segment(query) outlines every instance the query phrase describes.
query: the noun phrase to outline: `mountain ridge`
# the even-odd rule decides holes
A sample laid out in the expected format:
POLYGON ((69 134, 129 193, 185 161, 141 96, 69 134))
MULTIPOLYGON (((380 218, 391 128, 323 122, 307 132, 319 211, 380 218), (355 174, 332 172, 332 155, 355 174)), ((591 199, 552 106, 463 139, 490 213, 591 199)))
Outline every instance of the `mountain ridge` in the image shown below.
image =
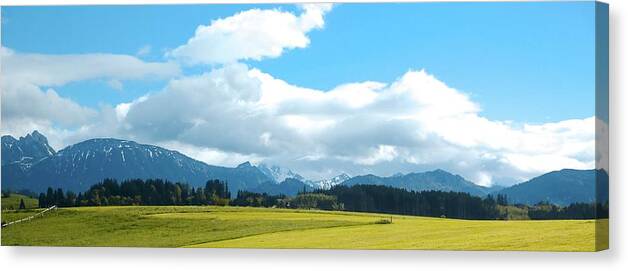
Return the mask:
POLYGON ((549 172, 533 178, 527 181, 502 189, 492 194, 498 194, 507 195, 509 203, 518 203, 530 205, 536 204, 542 201, 548 201, 551 203, 563 206, 576 202, 583 202, 587 203, 596 202, 603 203, 607 201, 609 197, 608 187, 609 183, 608 175, 605 170, 601 169, 580 170, 574 169, 563 169, 561 170, 549 172))
POLYGON ((87 140, 71 145, 36 163, 23 172, 16 171, 14 167, 2 166, 3 186, 12 189, 27 189, 42 191, 49 186, 75 190, 84 190, 105 178, 128 179, 139 178, 143 179, 158 178, 190 183, 191 185, 200 186, 210 179, 217 179, 226 180, 233 189, 246 189, 271 180, 254 168, 240 167, 232 168, 208 165, 204 163, 186 156, 177 151, 168 150, 154 145, 142 144, 133 141, 110 138, 97 138, 87 140))
POLYGON ((386 177, 382 177, 372 174, 363 175, 350 178, 340 184, 350 186, 360 184, 387 185, 399 188, 403 188, 410 191, 416 191, 437 190, 444 191, 465 192, 477 196, 485 196, 489 193, 488 188, 477 185, 465 179, 459 175, 450 173, 441 169, 435 169, 435 170, 423 172, 416 172, 405 174, 397 174, 386 177))
POLYGON ((176 182, 184 182, 194 186, 202 186, 207 180, 218 179, 227 182, 232 191, 245 190, 262 193, 293 195, 303 190, 328 189, 337 185, 350 186, 360 184, 384 185, 414 191, 432 190, 462 192, 481 197, 488 195, 506 194, 512 203, 534 204, 543 199, 561 205, 573 202, 608 199, 608 176, 605 172, 567 169, 547 173, 510 187, 503 188, 479 186, 458 175, 441 169, 382 177, 372 174, 351 177, 344 173, 331 178, 314 181, 308 180, 291 170, 263 164, 255 165, 247 161, 233 168, 211 165, 191 158, 175 150, 170 150, 157 146, 138 143, 134 141, 111 138, 93 138, 66 147, 58 151, 50 147, 46 137, 35 131, 18 140, 10 136, 2 136, 2 188, 15 189, 27 189, 39 192, 49 187, 59 187, 67 190, 82 191, 106 178, 114 178, 119 180, 160 178, 176 182), (571 191, 562 194, 554 191, 571 191))

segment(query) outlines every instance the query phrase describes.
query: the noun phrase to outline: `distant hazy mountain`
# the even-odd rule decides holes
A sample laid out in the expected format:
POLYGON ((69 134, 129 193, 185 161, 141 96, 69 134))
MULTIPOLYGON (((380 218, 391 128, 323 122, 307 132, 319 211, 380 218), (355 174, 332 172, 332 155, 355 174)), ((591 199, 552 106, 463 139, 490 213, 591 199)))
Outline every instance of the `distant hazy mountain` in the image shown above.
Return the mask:
POLYGON ((485 187, 477 185, 469 181, 458 175, 455 175, 443 170, 437 170, 419 173, 402 174, 398 174, 388 177, 381 177, 370 174, 368 175, 353 177, 342 183, 342 185, 350 186, 360 184, 364 184, 383 185, 415 191, 437 190, 444 191, 464 192, 478 196, 484 196, 489 193, 489 189, 485 187))
POLYGON ((307 191, 311 191, 314 189, 311 185, 307 184, 302 181, 298 179, 290 178, 286 178, 283 182, 277 183, 271 182, 267 182, 263 183, 256 187, 250 190, 251 192, 266 193, 270 195, 279 195, 281 194, 286 195, 293 196, 305 189, 307 191))
POLYGON ((46 137, 41 134, 37 131, 32 132, 32 133, 18 139, 7 135, 1 137, 1 164, 3 165, 18 162, 24 165, 29 165, 41 159, 55 154, 55 150, 51 147, 49 145, 46 137))
POLYGON ((593 202, 597 199, 602 203, 608 200, 608 174, 603 170, 585 170, 563 169, 563 170, 551 172, 534 178, 528 181, 506 188, 494 193, 495 194, 506 194, 510 203, 536 204, 541 201, 548 201, 551 203, 559 205, 567 205, 577 202, 593 202))
MULTIPOLYGON (((17 170, 18 162, 2 165, 2 188, 17 189, 29 189, 35 191, 41 191, 50 186, 79 191, 85 190, 91 185, 101 181, 105 178, 115 178, 119 180, 134 178, 159 178, 188 183, 195 186, 200 186, 210 179, 218 179, 229 182, 229 186, 233 191, 249 189, 273 180, 247 162, 235 168, 212 166, 188 157, 178 152, 125 140, 111 139, 91 139, 68 147, 31 164, 26 170, 17 170)), ((45 142, 45 137, 41 136, 36 142, 45 142)), ((3 153, 5 147, 3 137, 3 153)))
POLYGON ((506 186, 497 185, 493 185, 491 186, 486 188, 487 193, 492 194, 496 192, 500 191, 506 188, 506 186))

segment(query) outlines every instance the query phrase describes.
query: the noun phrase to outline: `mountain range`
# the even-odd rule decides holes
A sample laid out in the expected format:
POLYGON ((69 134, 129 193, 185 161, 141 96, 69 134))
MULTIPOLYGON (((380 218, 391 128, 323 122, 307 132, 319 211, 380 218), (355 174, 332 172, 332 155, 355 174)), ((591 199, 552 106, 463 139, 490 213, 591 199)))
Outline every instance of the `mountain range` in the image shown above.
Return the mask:
POLYGON ((546 201, 561 205, 565 205, 574 202, 592 202, 597 198, 603 201, 608 199, 608 176, 605 171, 587 170, 564 170, 551 172, 508 188, 479 186, 460 176, 439 169, 431 171, 405 174, 397 174, 387 177, 376 176, 372 174, 352 177, 345 174, 322 180, 309 180, 291 170, 263 164, 255 165, 245 162, 235 167, 214 166, 198 161, 178 152, 151 145, 143 144, 132 141, 109 138, 90 139, 67 147, 58 151, 50 147, 45 136, 35 131, 16 140, 13 136, 2 136, 2 188, 14 190, 25 189, 37 192, 43 191, 48 187, 58 187, 68 190, 83 191, 106 178, 114 178, 120 180, 138 178, 143 179, 158 178, 187 183, 193 186, 202 186, 207 180, 214 179, 226 181, 232 191, 244 190, 261 193, 294 195, 303 190, 328 189, 336 185, 350 186, 360 184, 386 185, 413 191, 433 190, 463 192, 482 197, 491 194, 506 194, 511 202, 529 204, 546 201))

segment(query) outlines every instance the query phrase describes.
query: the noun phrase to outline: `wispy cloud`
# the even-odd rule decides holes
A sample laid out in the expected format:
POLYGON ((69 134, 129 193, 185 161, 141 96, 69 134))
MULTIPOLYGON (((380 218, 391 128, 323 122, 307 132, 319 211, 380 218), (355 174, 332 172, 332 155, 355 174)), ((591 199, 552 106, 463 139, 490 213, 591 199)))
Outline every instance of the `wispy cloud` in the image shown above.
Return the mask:
POLYGON ((159 78, 170 78, 181 73, 179 66, 175 63, 169 62, 160 63, 156 62, 145 62, 133 56, 114 54, 83 54, 51 55, 13 52, 10 48, 2 47, 1 51, 2 63, 2 73, 13 83, 27 83, 40 86, 60 86, 69 82, 93 79, 138 79, 154 77, 159 78))
POLYGON ((142 57, 147 55, 151 53, 152 49, 153 48, 149 45, 146 45, 142 47, 136 52, 136 54, 138 57, 142 57))

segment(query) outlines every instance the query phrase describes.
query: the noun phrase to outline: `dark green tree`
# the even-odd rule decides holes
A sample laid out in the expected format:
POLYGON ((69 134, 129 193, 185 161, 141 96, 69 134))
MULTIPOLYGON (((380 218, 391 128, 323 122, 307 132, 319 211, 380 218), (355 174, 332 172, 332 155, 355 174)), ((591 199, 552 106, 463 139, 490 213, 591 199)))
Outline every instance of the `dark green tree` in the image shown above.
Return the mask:
POLYGON ((54 191, 52 187, 48 187, 46 195, 46 198, 45 203, 46 203, 45 207, 49 207, 53 205, 54 205, 54 191))
POLYGON ((44 193, 40 193, 38 199, 38 204, 39 208, 45 208, 47 206, 46 199, 46 195, 44 193))

